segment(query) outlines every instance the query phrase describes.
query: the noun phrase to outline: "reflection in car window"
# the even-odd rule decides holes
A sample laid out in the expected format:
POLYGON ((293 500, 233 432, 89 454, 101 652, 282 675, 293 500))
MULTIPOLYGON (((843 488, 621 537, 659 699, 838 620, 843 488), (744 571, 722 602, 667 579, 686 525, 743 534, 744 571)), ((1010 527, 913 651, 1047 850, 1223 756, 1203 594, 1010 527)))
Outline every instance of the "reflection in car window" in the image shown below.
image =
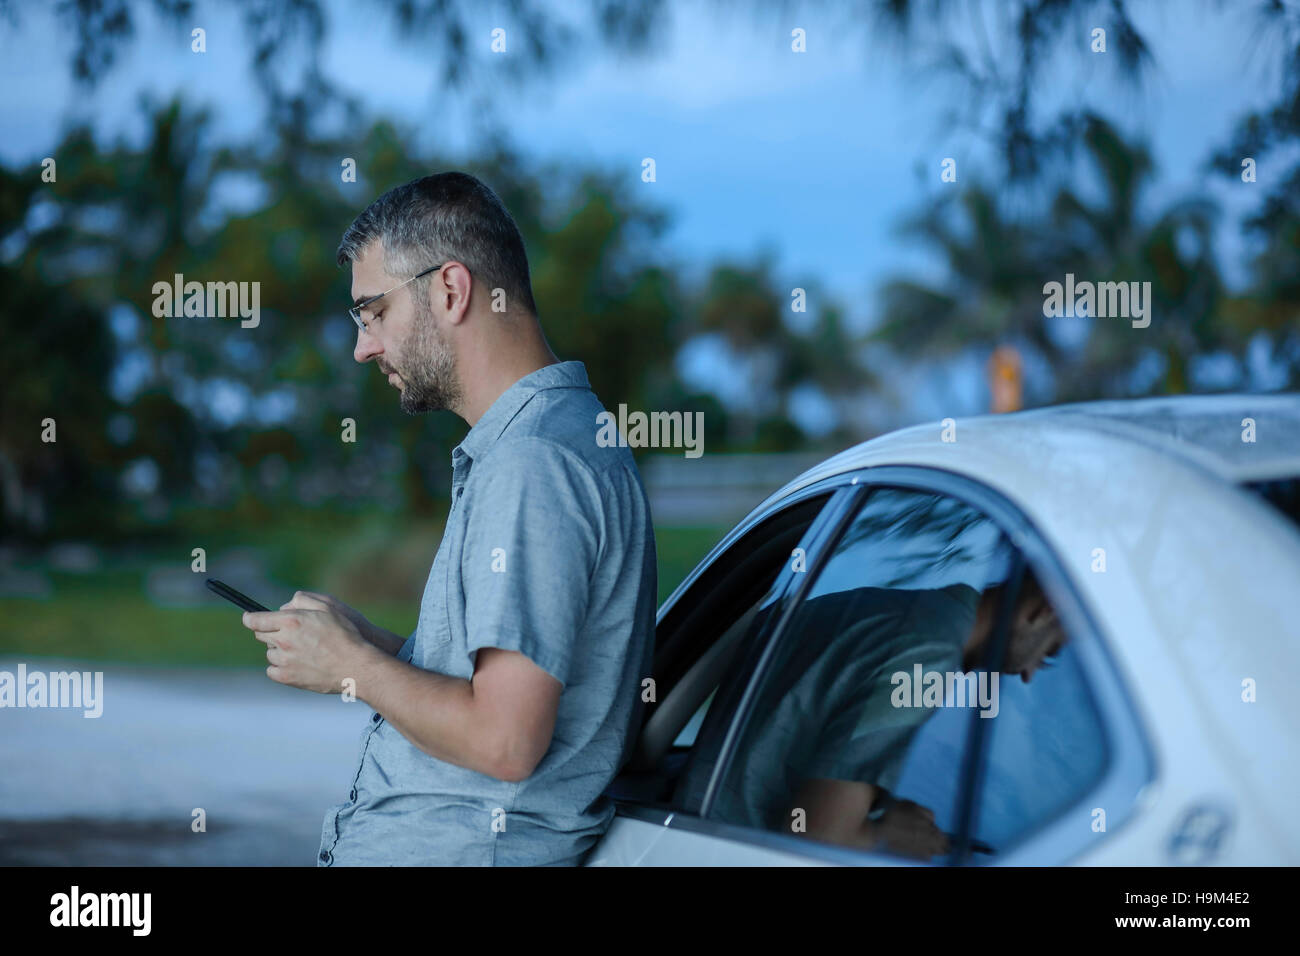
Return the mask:
POLYGON ((673 742, 673 747, 689 747, 693 746, 705 716, 717 693, 716 687, 695 713, 673 742))
MULTIPOLYGON (((791 621, 780 650, 759 687, 754 710, 708 816, 726 822, 927 859, 947 852, 960 779, 964 728, 979 701, 978 678, 960 680, 967 656, 980 650, 992 620, 990 605, 1010 568, 1009 549, 996 527, 979 513, 950 498, 895 489, 874 490, 838 544, 791 621), (945 679, 952 700, 962 695, 962 707, 943 707, 945 679), (936 674, 941 691, 937 702, 931 692, 936 674)), ((688 771, 687 789, 705 787, 713 760, 700 759, 688 771)), ((705 738, 697 750, 720 744, 705 738)))
POLYGON ((1008 673, 1000 683, 1000 706, 997 715, 989 721, 990 740, 986 750, 986 767, 976 815, 975 838, 1006 851, 1040 826, 1070 810, 1078 816, 1074 824, 1087 833, 1094 823, 1090 805, 1073 806, 1099 779, 1107 763, 1106 735, 1098 709, 1087 687, 1074 646, 1067 643, 1025 682, 1008 673))

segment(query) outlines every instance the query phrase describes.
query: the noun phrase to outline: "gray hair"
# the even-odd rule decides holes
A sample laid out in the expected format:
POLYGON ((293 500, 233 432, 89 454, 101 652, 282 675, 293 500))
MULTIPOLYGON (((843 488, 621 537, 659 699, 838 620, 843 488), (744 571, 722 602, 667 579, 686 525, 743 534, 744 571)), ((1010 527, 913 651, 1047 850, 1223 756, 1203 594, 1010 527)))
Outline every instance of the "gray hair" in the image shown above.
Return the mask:
MULTIPOLYGON (((403 279, 450 259, 462 263, 485 289, 504 288, 508 303, 519 305, 536 316, 525 246, 516 222, 494 192, 478 178, 463 172, 449 171, 417 179, 388 191, 373 201, 351 224, 343 235, 335 257, 340 266, 356 261, 376 240, 382 242, 385 272, 403 279)), ((412 283, 412 293, 423 309, 428 307, 427 276, 412 283)))

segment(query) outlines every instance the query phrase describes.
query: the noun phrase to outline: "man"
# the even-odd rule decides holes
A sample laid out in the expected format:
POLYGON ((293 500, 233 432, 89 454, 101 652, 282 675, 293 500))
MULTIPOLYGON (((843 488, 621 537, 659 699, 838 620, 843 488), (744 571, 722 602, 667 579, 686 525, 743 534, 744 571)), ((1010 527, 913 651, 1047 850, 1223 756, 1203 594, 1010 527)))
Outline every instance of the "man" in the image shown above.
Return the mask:
POLYGON ((522 238, 511 216, 488 187, 467 173, 447 172, 414 181, 380 196, 351 224, 338 248, 338 264, 351 263, 357 362, 373 361, 400 393, 400 408, 412 414, 449 408, 472 427, 453 453, 451 509, 423 596, 417 628, 407 640, 385 631, 328 595, 300 591, 279 611, 245 614, 244 621, 267 645, 268 677, 320 693, 338 693, 354 679, 356 695, 374 710, 362 736, 360 761, 346 802, 327 811, 318 865, 576 865, 609 825, 614 808, 601 794, 624 761, 641 723, 640 683, 651 671, 656 592, 656 555, 647 499, 629 449, 597 445, 598 417, 603 411, 580 362, 558 362, 539 326, 522 238))
MULTIPOLYGON (((993 631, 995 611, 1007 588, 1001 583, 978 593, 964 585, 954 585, 935 591, 880 591, 870 589, 827 596, 836 603, 850 598, 850 617, 866 625, 866 632, 887 633, 904 641, 874 672, 867 655, 841 665, 840 673, 848 673, 860 662, 866 669, 836 721, 830 722, 818 743, 817 756, 800 770, 802 780, 787 809, 803 808, 807 819, 806 835, 829 842, 867 848, 875 848, 922 859, 950 852, 949 836, 937 827, 933 810, 894 795, 913 736, 932 711, 891 707, 889 676, 922 661, 924 670, 947 671, 959 666, 963 673, 982 668, 993 631), (891 610, 882 614, 881 597, 888 596, 891 610), (873 608, 875 619, 863 613, 864 606, 873 608)), ((1057 654, 1067 641, 1064 629, 1031 571, 1021 580, 999 674, 1020 676, 1023 683, 1057 654)), ((858 649, 870 645, 857 636, 851 644, 858 649)), ((832 629, 831 633, 853 634, 853 630, 832 629)))
MULTIPOLYGON (((927 672, 972 671, 982 666, 1004 585, 978 590, 960 582, 936 589, 855 588, 825 593, 805 601, 788 627, 797 634, 774 664, 737 753, 743 755, 720 782, 712 813, 729 823, 788 832, 846 846, 883 850, 924 860, 949 851, 949 836, 936 826, 933 810, 895 795, 914 736, 935 710, 894 706, 892 674, 911 673, 917 663, 927 672), (792 828, 802 818, 805 829, 792 828)), ((1024 682, 1066 642, 1065 633, 1032 574, 1025 576, 1019 591, 1000 674, 1019 674, 1024 682)), ((701 799, 717 755, 709 750, 688 768, 683 800, 689 807, 701 799)))

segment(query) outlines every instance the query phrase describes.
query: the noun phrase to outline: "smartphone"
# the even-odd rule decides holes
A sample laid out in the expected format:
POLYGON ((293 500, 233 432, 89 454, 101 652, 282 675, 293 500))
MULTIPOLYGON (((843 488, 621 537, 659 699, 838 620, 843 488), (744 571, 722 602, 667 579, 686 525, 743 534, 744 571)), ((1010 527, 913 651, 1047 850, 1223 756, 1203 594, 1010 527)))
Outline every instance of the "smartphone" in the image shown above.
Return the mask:
POLYGON ((216 579, 208 578, 205 583, 210 590, 246 611, 263 612, 270 609, 216 579))

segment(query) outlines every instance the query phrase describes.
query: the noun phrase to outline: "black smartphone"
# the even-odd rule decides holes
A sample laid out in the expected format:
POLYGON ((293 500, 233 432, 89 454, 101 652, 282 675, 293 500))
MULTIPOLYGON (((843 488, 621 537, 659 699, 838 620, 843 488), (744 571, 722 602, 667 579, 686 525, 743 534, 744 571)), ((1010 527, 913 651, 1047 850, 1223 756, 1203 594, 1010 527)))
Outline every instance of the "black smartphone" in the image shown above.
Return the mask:
POLYGON ((269 609, 220 581, 216 579, 208 578, 205 583, 210 590, 246 611, 263 612, 269 609))

